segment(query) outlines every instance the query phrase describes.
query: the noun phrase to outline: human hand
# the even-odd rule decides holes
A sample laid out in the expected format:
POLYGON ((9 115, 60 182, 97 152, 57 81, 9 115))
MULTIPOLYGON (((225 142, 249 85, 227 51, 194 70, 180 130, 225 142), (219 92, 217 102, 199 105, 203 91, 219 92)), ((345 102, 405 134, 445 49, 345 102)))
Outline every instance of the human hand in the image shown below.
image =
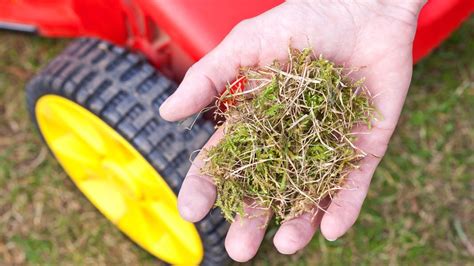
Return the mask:
MULTIPOLYGON (((320 212, 316 215, 306 214, 281 224, 273 240, 275 246, 282 254, 293 254, 308 244, 318 227, 325 238, 332 241, 342 236, 355 223, 367 193, 372 176, 385 151, 399 117, 411 79, 412 69, 412 46, 418 14, 425 1, 420 0, 402 1, 391 0, 381 1, 311 1, 295 0, 286 2, 257 17, 240 22, 217 47, 190 68, 178 89, 161 107, 160 112, 164 119, 176 121, 198 112, 215 100, 225 87, 226 82, 234 79, 240 66, 268 65, 274 60, 283 60, 288 57, 288 45, 298 49, 311 47, 315 54, 321 54, 327 59, 346 66, 364 68, 352 74, 355 79, 365 77, 367 87, 374 96, 374 103, 384 119, 376 122, 370 130, 360 128, 357 132, 366 131, 359 135, 356 145, 368 154, 360 163, 360 167, 348 176, 345 189, 338 192, 328 207, 327 212, 320 212)), ((272 213, 250 207, 246 209, 248 216, 238 217, 229 229, 225 243, 228 254, 235 260, 243 262, 252 258, 256 253, 265 234, 263 226, 272 213)), ((178 199, 178 207, 181 214, 187 221, 196 222, 202 219, 212 207, 216 198, 216 191, 211 178, 200 174, 199 168, 203 165, 202 154, 194 162, 182 186, 178 199)), ((223 135, 219 129, 203 148, 215 145, 223 135)))

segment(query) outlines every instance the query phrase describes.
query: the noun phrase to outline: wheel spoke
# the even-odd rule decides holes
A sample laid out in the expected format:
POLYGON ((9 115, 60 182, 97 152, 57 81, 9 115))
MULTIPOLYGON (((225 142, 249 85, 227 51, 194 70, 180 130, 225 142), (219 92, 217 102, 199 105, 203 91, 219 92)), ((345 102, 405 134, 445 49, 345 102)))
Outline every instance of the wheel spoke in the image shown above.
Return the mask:
POLYGON ((157 177, 153 174, 155 169, 149 168, 151 167, 142 163, 144 162, 140 159, 135 158, 135 159, 127 161, 126 163, 122 164, 123 169, 129 174, 130 178, 133 178, 134 182, 140 189, 143 200, 157 200, 161 199, 166 198, 167 195, 160 195, 159 192, 161 188, 157 177))
POLYGON ((155 243, 161 238, 163 234, 163 230, 157 230, 155 225, 151 226, 151 225, 144 215, 140 208, 137 208, 134 203, 128 202, 129 207, 123 215, 118 219, 116 224, 120 229, 125 230, 130 238, 131 238, 141 245, 146 246, 150 246, 155 243))
POLYGON ((51 106, 49 105, 43 105, 43 108, 40 108, 37 112, 37 117, 39 125, 42 131, 43 131, 45 126, 48 130, 47 131, 48 137, 49 139, 53 139, 60 136, 65 134, 69 131, 64 128, 64 124, 58 119, 54 116, 54 113, 51 106))
POLYGON ((194 246, 186 245, 186 243, 194 243, 190 237, 194 237, 187 234, 185 230, 181 230, 186 227, 193 226, 192 224, 182 219, 179 214, 176 208, 171 208, 170 204, 166 204, 161 201, 157 201, 153 202, 147 202, 143 204, 147 216, 150 216, 150 220, 157 221, 159 226, 163 227, 166 233, 169 238, 166 245, 169 243, 174 243, 175 245, 179 245, 178 250, 183 250, 183 254, 189 253, 194 255, 199 254, 199 250, 194 250, 197 248, 194 246), (185 249, 188 252, 184 252, 185 249))
POLYGON ((120 187, 121 191, 127 193, 129 197, 133 198, 138 201, 142 196, 141 190, 134 177, 134 176, 127 171, 125 169, 122 165, 119 165, 115 160, 104 159, 102 163, 104 170, 110 174, 112 179, 111 181, 117 183, 120 187))
POLYGON ((62 127, 64 132, 71 132, 78 136, 84 143, 86 145, 93 149, 97 153, 101 155, 107 155, 106 148, 103 136, 102 136, 91 122, 86 119, 84 119, 80 116, 70 113, 75 111, 64 108, 58 108, 58 105, 52 105, 47 107, 50 109, 47 115, 48 119, 56 124, 56 127, 62 127))
POLYGON ((81 190, 91 201, 112 223, 117 224, 123 219, 127 212, 134 209, 133 206, 129 206, 129 203, 126 198, 125 199, 118 188, 114 188, 115 184, 106 181, 101 179, 91 179, 82 181, 77 184, 81 190))
POLYGON ((160 253, 163 254, 163 259, 171 262, 177 258, 184 258, 185 255, 188 261, 198 261, 193 258, 193 255, 189 254, 185 248, 182 244, 177 242, 172 235, 165 233, 158 241, 154 242, 152 247, 157 250, 160 250, 160 253))
POLYGON ((100 175, 100 170, 98 166, 98 161, 101 159, 97 157, 95 153, 91 152, 88 147, 79 142, 76 137, 72 134, 65 134, 51 141, 50 146, 53 152, 65 169, 67 169, 69 175, 77 177, 80 179, 86 178, 96 174, 100 175))

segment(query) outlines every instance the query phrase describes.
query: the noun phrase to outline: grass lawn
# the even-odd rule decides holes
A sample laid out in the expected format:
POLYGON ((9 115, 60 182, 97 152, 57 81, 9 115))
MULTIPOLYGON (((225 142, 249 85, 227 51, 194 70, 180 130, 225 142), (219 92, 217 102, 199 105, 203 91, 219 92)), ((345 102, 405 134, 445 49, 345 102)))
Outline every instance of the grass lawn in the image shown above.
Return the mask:
MULTIPOLYGON (((437 264, 474 265, 474 25, 474 18, 471 18, 439 48, 415 67, 413 81, 400 122, 389 147, 388 152, 376 173, 367 199, 357 223, 345 236, 334 242, 328 242, 317 234, 309 247, 293 256, 280 256, 271 245, 271 231, 262 250, 252 264, 267 265, 400 264, 416 265, 437 264)), ((66 45, 65 41, 51 40, 0 32, 0 264, 156 264, 156 260, 133 244, 96 211, 92 205, 81 195, 47 151, 29 120, 25 104, 24 86, 26 81, 66 45)))

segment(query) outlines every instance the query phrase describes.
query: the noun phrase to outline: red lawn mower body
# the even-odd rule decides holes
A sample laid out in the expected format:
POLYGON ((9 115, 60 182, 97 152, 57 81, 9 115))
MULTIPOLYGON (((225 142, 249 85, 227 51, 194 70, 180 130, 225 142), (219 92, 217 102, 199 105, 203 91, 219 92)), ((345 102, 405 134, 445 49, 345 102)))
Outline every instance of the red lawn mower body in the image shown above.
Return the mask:
MULTIPOLYGON (((193 1, 187 0, 0 0, 0 28, 32 32, 49 37, 76 37, 89 36, 104 39, 120 45, 124 45, 140 51, 163 72, 178 81, 190 65, 203 56, 219 43, 232 28, 241 20, 255 16, 283 2, 282 0, 197 0, 193 1)), ((426 55, 446 38, 474 11, 474 0, 430 0, 424 7, 419 18, 413 53, 414 63, 426 55)))

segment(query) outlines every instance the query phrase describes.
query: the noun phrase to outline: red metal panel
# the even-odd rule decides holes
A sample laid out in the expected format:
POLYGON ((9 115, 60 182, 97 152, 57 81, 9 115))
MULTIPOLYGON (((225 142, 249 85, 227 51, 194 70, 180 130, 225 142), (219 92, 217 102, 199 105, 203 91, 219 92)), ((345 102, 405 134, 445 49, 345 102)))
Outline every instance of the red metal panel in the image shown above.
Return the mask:
POLYGON ((125 22, 125 18, 122 11, 121 2, 117 0, 20 0, 0 0, 0 21, 31 25, 36 27, 41 35, 53 37, 57 36, 62 37, 94 36, 109 40, 117 43, 124 44, 127 36, 125 22))
MULTIPOLYGON (((165 0, 136 0, 143 8, 171 37, 177 43, 196 60, 203 56, 219 43, 232 28, 241 20, 255 16, 283 2, 282 0, 242 0, 238 1, 228 0, 198 0, 194 1, 184 0, 175 0, 171 1, 165 0)), ((414 62, 427 54, 443 40, 466 18, 474 11, 474 0, 430 0, 423 8, 419 18, 419 24, 414 43, 414 62)))
POLYGON ((418 22, 418 26, 414 42, 413 51, 414 62, 416 62, 431 52, 435 48, 455 30, 474 10, 474 0, 430 0, 423 8, 420 14, 418 22))
POLYGON ((280 0, 241 0, 237 1, 231 0, 175 0, 171 1, 167 0, 136 0, 137 4, 166 32, 170 35, 174 42, 177 42, 190 56, 196 60, 200 58, 216 46, 237 23, 244 19, 256 16, 277 5, 284 1, 280 0))
MULTIPOLYGON (((166 47, 171 42, 175 47, 173 57, 185 58, 190 56, 194 60, 198 60, 218 44, 231 29, 241 20, 255 16, 281 3, 283 0, 193 0, 41 0, 0 0, 0 21, 32 25, 36 26, 41 34, 47 36, 65 36, 69 37, 88 36, 94 36, 109 40, 122 45, 127 44, 141 51, 152 61, 158 65, 165 57, 157 55, 158 50, 166 47), (159 43, 149 36, 150 28, 146 23, 150 19, 155 22, 172 39, 166 43, 159 43), (182 50, 175 48, 179 46, 182 50)), ((414 60, 416 61, 427 54, 452 32, 474 9, 474 0, 430 0, 421 12, 416 37, 414 43, 414 60)))

